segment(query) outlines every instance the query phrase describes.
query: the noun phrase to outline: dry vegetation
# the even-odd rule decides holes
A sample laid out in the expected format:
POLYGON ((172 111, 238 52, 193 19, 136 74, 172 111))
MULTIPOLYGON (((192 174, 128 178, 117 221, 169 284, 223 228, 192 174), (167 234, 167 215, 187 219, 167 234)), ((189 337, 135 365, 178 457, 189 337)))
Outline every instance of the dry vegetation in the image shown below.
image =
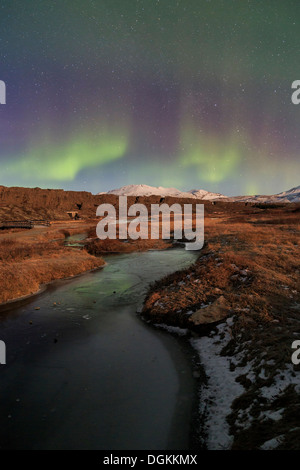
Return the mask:
POLYGON ((0 303, 6 302, 23 296, 35 293, 39 290, 41 285, 46 284, 52 281, 73 276, 81 273, 85 271, 94 269, 103 265, 104 261, 100 258, 96 258, 81 250, 73 250, 64 246, 60 243, 55 241, 41 242, 23 241, 18 239, 0 238, 0 303))
POLYGON ((2 263, 7 262, 11 262, 24 261, 31 258, 36 257, 40 257, 53 254, 59 252, 59 244, 54 242, 55 243, 47 242, 38 242, 34 244, 25 243, 7 238, 3 238, 5 239, 0 240, 0 260, 2 263))
MULTIPOLYGON (((170 275, 151 286, 144 305, 143 315, 155 323, 162 323, 189 328, 193 335, 212 334, 217 330, 217 324, 203 325, 194 319, 204 310, 213 316, 215 312, 232 319, 220 336, 216 335, 221 346, 221 356, 229 358, 231 372, 248 365, 248 372, 240 373, 236 380, 243 386, 244 392, 233 401, 226 420, 234 437, 232 449, 256 449, 269 440, 280 436, 279 448, 300 449, 300 368, 291 364, 291 344, 294 339, 299 339, 299 290, 299 205, 293 204, 282 206, 248 205, 219 202, 215 205, 205 203, 205 245, 196 263, 188 269, 170 275), (288 369, 289 379, 285 386, 275 388, 279 378, 286 375, 288 369), (262 393, 263 387, 274 391, 271 400, 262 393), (278 412, 277 418, 271 415, 278 412)), ((57 223, 48 228, 23 232, 17 230, 3 231, 0 236, 0 303, 39 291, 41 285, 57 279, 66 278, 103 265, 100 254, 140 251, 169 248, 170 244, 163 240, 146 240, 128 241, 95 239, 96 220, 57 223), (83 250, 76 250, 63 246, 63 239, 71 234, 86 232, 90 239, 83 250)), ((150 198, 146 203, 160 202, 150 198)))
POLYGON ((171 244, 162 240, 129 240, 125 242, 118 240, 103 240, 96 239, 95 229, 97 221, 92 219, 88 220, 56 222, 52 223, 50 227, 36 228, 29 230, 19 229, 1 230, 0 237, 0 304, 27 295, 35 293, 39 290, 41 285, 46 284, 57 279, 67 278, 104 265, 101 254, 118 253, 130 253, 136 251, 159 250, 169 248, 171 244), (64 238, 85 232, 90 239, 86 242, 83 250, 71 248, 63 245, 64 238))
MULTIPOLYGON (((197 325, 193 320, 195 316, 194 312, 213 308, 221 297, 226 317, 233 318, 226 330, 229 340, 222 334, 218 340, 222 346, 221 355, 230 359, 232 371, 239 367, 251 367, 236 379, 244 388, 244 393, 235 399, 227 419, 231 433, 234 437, 232 449, 257 449, 265 442, 280 436, 278 448, 300 449, 300 367, 291 363, 291 344, 296 339, 300 339, 299 324, 300 319, 299 252, 299 205, 285 207, 254 208, 247 215, 237 212, 218 210, 206 218, 205 237, 206 243, 196 263, 186 270, 172 274, 152 286, 145 301, 143 315, 155 322, 187 327, 201 335, 208 333, 208 325, 197 325), (272 399, 267 399, 262 392, 262 387, 266 387, 271 391, 272 399), (287 374, 288 378, 279 389, 275 385, 287 374), (275 419, 272 413, 279 413, 275 419), (238 363, 233 359, 238 357, 238 363)), ((209 328, 213 335, 217 324, 211 324, 209 328)))
MULTIPOLYGON (((204 304, 211 303, 223 294, 232 309, 238 309, 248 308, 260 318, 270 319, 281 299, 285 304, 298 296, 299 280, 299 215, 295 213, 293 219, 293 224, 288 223, 269 226, 262 226, 258 218, 252 222, 246 221, 242 223, 240 214, 238 214, 234 223, 228 221, 223 214, 215 218, 205 218, 205 247, 201 252, 197 262, 185 271, 175 273, 158 282, 153 286, 145 302, 144 313, 156 317, 156 320, 171 321, 176 317, 176 324, 179 320, 182 325, 187 323, 186 312, 200 308, 204 304)), ((290 220, 290 213, 286 219, 290 220)))
POLYGON ((152 250, 162 250, 173 247, 171 240, 153 239, 141 239, 133 240, 129 238, 126 240, 119 240, 119 229, 117 224, 116 231, 116 239, 109 239, 101 240, 97 238, 96 231, 96 224, 87 232, 88 241, 85 245, 85 249, 94 256, 97 256, 112 253, 128 253, 145 251, 152 250))
POLYGON ((47 227, 29 230, 20 229, 4 230, 0 232, 0 303, 2 303, 35 293, 39 290, 41 285, 60 279, 67 278, 104 265, 101 254, 118 253, 130 253, 136 251, 145 251, 151 249, 157 250, 169 248, 171 244, 162 240, 130 240, 126 242, 118 240, 102 240, 91 238, 96 236, 95 230, 96 220, 90 219, 89 220, 56 222, 47 227), (90 238, 83 250, 71 248, 63 245, 64 238, 80 233, 86 233, 90 238))
POLYGON ((168 242, 161 240, 134 240, 122 241, 117 239, 113 240, 108 239, 104 240, 96 239, 87 244, 85 248, 91 255, 96 256, 107 253, 130 253, 138 251, 157 250, 163 250, 171 247, 172 245, 168 242))

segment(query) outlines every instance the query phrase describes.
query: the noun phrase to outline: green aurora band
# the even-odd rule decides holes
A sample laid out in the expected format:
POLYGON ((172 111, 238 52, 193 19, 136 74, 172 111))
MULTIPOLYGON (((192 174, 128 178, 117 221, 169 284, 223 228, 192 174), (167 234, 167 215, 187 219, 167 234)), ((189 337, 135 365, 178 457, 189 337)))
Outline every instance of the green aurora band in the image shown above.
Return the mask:
POLYGON ((182 148, 182 155, 179 156, 179 165, 183 167, 192 167, 198 175, 199 179, 211 183, 218 183, 237 173, 242 151, 241 146, 238 141, 234 136, 226 136, 223 140, 216 138, 216 136, 207 132, 203 132, 192 122, 184 124, 180 140, 182 148))
POLYGON ((9 176, 20 172, 23 178, 29 181, 32 180, 33 175, 41 181, 73 181, 82 169, 95 168, 121 158, 125 155, 128 145, 129 138, 126 132, 121 133, 104 131, 95 137, 88 133, 77 136, 67 142, 53 146, 53 144, 45 142, 29 150, 27 154, 6 165, 6 169, 1 169, 1 174, 5 173, 9 176))

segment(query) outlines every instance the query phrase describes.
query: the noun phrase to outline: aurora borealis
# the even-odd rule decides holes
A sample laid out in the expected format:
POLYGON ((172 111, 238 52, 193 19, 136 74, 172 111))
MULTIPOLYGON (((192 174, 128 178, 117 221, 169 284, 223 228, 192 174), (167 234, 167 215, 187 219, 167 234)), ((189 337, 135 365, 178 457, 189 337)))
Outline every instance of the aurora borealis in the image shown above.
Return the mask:
POLYGON ((0 44, 1 64, 0 79, 6 82, 7 97, 6 105, 0 105, 0 185, 72 189, 100 192, 128 184, 145 184, 177 187, 182 190, 200 188, 229 195, 277 193, 299 185, 300 163, 300 107, 291 103, 292 82, 300 78, 300 2, 291 0, 242 1, 238 0, 123 0, 5 1, 1 2, 0 17, 1 27, 0 44))

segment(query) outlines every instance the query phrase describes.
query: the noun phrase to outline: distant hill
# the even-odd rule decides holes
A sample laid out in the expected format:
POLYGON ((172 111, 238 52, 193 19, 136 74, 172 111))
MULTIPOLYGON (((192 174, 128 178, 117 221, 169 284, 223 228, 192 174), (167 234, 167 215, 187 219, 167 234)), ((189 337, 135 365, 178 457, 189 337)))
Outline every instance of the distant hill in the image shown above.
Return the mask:
POLYGON ((285 203, 300 202, 300 186, 299 186, 283 192, 273 195, 265 195, 243 196, 239 196, 228 199, 237 202, 246 202, 269 203, 285 203))
POLYGON ((141 184, 139 185, 129 185, 103 193, 97 193, 100 195, 106 194, 120 196, 122 195, 139 197, 140 196, 148 197, 153 195, 163 197, 189 198, 193 198, 201 200, 222 200, 230 202, 246 202, 269 203, 283 203, 300 202, 300 186, 291 189, 274 195, 256 195, 229 197, 219 193, 215 193, 200 189, 195 189, 184 192, 174 188, 155 187, 147 185, 141 184))
MULTIPOLYGON (((147 185, 141 184, 139 185, 129 185, 121 187, 121 188, 109 191, 106 194, 111 194, 119 196, 123 195, 130 196, 150 196, 154 195, 164 197, 168 196, 180 198, 194 198, 207 200, 212 199, 227 198, 223 195, 218 193, 213 193, 203 190, 193 190, 185 192, 179 190, 175 188, 154 187, 147 185)), ((103 194, 105 193, 97 193, 99 194, 103 194)))

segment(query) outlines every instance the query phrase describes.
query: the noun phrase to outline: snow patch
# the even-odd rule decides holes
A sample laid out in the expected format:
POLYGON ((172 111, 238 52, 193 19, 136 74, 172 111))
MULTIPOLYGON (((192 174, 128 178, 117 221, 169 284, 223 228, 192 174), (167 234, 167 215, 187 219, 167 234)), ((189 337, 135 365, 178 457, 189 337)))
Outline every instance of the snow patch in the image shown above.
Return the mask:
POLYGON ((187 335, 188 329, 172 326, 165 324, 154 324, 155 327, 163 329, 171 333, 176 334, 180 336, 184 336, 187 335))
POLYGON ((231 413, 231 405, 234 399, 239 396, 244 392, 244 387, 236 381, 237 377, 248 372, 250 364, 245 368, 241 367, 237 367, 234 371, 230 371, 230 358, 219 355, 223 347, 230 339, 227 323, 218 325, 217 332, 214 336, 203 337, 195 339, 191 339, 191 344, 199 353, 201 363, 203 364, 208 381, 207 385, 203 387, 200 400, 200 414, 205 417, 206 422, 207 444, 209 450, 218 450, 231 448, 233 438, 229 433, 229 427, 226 420, 226 416, 231 413), (221 341, 220 334, 225 335, 225 338, 221 341))

